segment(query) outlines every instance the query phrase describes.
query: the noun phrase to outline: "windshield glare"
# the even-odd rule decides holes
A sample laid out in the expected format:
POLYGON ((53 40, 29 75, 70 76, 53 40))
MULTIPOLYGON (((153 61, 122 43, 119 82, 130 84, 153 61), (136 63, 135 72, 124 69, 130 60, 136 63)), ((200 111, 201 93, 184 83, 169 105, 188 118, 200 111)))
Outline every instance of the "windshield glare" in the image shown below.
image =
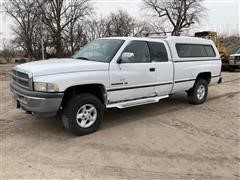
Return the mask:
POLYGON ((123 43, 124 42, 123 40, 111 39, 100 39, 92 41, 86 45, 79 51, 76 54, 71 57, 75 59, 80 59, 92 61, 105 62, 109 63, 114 56, 117 52, 123 43))

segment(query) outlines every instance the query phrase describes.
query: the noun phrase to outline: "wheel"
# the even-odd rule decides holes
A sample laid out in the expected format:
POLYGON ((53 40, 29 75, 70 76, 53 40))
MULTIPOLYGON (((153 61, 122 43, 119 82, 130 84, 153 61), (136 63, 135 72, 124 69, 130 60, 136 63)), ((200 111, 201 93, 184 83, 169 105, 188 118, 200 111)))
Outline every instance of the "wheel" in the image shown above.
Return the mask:
POLYGON ((206 101, 208 93, 208 84, 206 80, 202 79, 198 79, 195 83, 193 87, 194 88, 192 88, 187 92, 188 94, 188 98, 190 103, 193 104, 197 105, 200 104, 204 103, 206 101))
POLYGON ((104 111, 104 107, 101 101, 95 96, 91 94, 80 94, 70 99, 65 107, 62 115, 62 119, 64 127, 70 130, 73 134, 78 135, 83 135, 95 132, 99 127, 103 119, 104 111))

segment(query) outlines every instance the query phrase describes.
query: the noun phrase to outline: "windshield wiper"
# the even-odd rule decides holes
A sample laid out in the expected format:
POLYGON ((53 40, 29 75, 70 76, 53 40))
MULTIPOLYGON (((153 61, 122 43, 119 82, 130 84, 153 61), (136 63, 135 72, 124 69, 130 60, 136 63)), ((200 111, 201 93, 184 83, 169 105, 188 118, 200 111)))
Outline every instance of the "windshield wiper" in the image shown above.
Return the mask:
POLYGON ((89 60, 88 58, 84 57, 75 57, 77 58, 73 58, 76 59, 89 60))

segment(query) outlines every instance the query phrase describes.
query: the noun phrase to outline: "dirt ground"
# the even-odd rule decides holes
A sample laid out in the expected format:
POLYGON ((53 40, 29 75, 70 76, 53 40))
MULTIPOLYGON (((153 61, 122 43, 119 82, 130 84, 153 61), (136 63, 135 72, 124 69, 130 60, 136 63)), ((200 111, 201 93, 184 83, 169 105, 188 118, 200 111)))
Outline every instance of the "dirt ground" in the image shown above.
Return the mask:
POLYGON ((240 179, 240 73, 223 73, 223 83, 210 88, 208 101, 204 105, 194 106, 189 104, 184 93, 177 94, 156 104, 147 105, 121 110, 113 109, 106 112, 104 121, 98 132, 86 136, 78 137, 72 135, 64 129, 58 117, 52 118, 41 118, 26 114, 22 111, 14 108, 11 104, 8 75, 8 66, 1 66, 0 72, 2 72, 0 84, 1 100, 1 113, 0 117, 1 129, 1 179, 70 179, 160 179, 167 180, 184 179, 205 180, 210 179, 223 180, 240 179))

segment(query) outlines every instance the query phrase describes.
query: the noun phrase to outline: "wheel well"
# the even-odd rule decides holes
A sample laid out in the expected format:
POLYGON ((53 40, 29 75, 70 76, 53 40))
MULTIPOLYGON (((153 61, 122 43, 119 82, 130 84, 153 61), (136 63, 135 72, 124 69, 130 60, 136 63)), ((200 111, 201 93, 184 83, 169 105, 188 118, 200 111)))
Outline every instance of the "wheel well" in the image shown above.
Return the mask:
POLYGON ((75 95, 83 93, 87 93, 92 94, 99 98, 103 104, 106 104, 106 90, 104 86, 105 85, 97 84, 89 84, 87 85, 81 85, 70 87, 65 90, 63 99, 61 105, 61 107, 64 107, 71 97, 75 96, 75 95))
POLYGON ((203 72, 205 73, 200 73, 197 77, 197 81, 199 79, 203 79, 207 81, 209 84, 211 80, 211 72, 203 72))

